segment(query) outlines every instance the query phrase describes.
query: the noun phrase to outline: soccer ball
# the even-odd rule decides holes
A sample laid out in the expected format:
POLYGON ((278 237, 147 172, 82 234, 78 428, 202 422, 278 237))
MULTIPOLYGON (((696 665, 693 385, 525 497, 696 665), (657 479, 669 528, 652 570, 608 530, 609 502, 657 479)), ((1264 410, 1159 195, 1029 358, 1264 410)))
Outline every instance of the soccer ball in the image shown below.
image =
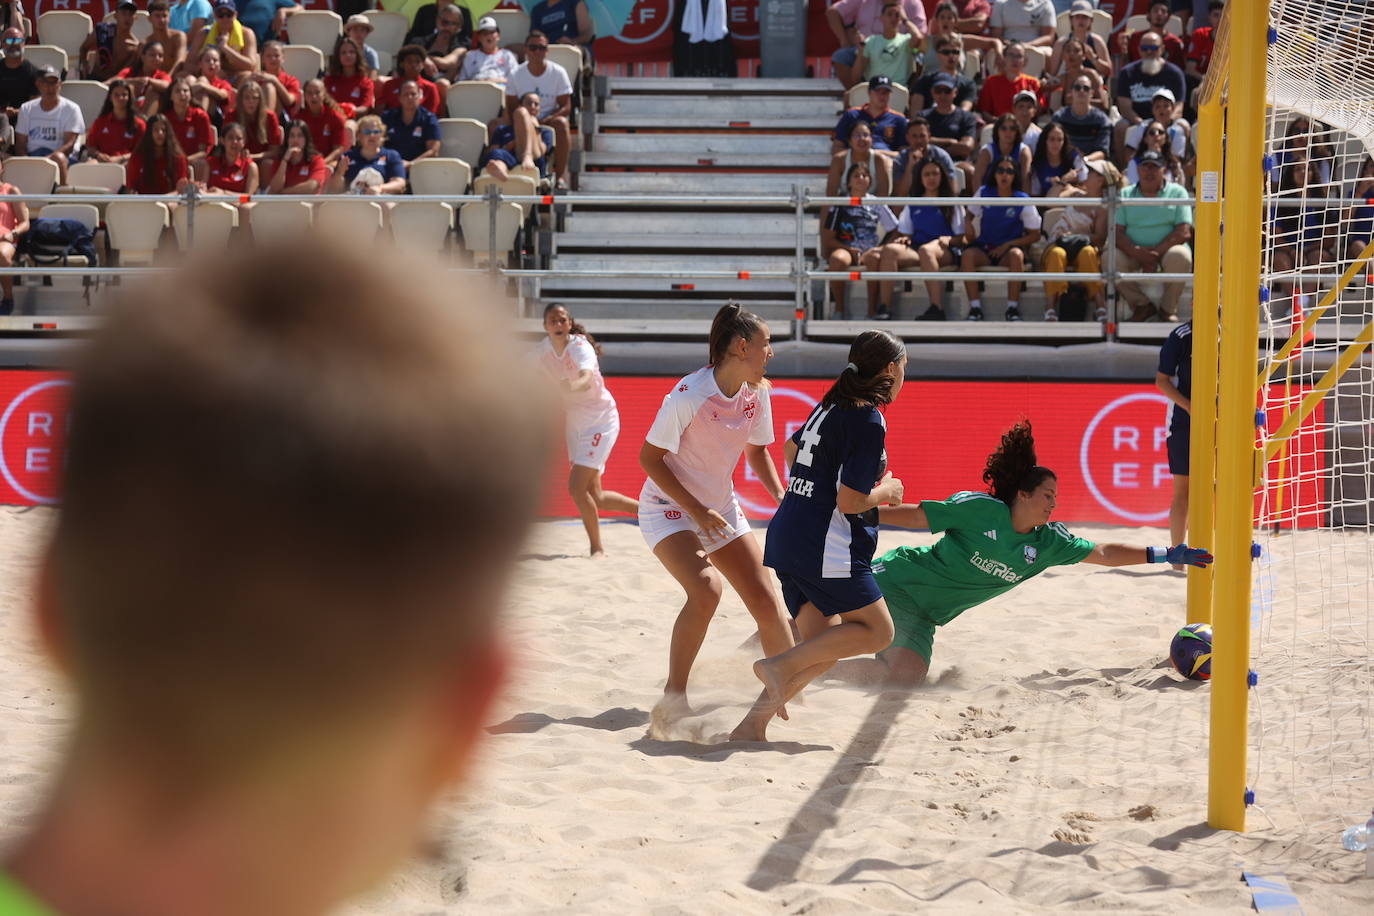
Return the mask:
POLYGON ((1212 645, 1212 627, 1208 623, 1188 624, 1174 635, 1170 648, 1170 659, 1176 670, 1187 678, 1194 680, 1209 680, 1211 673, 1212 645))

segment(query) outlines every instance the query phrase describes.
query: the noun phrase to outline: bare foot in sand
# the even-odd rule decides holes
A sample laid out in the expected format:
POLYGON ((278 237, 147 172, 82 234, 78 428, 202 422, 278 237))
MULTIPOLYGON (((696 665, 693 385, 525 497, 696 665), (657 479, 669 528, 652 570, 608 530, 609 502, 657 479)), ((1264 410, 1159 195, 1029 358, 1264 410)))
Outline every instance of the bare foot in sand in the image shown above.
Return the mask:
POLYGON ((766 658, 755 661, 753 665, 753 671, 763 684, 769 699, 775 706, 775 713, 780 719, 790 720, 784 703, 786 696, 785 686, 778 682, 773 662, 766 658))
POLYGON ((695 714, 689 704, 685 693, 666 693, 652 709, 649 731, 649 736, 655 740, 674 740, 672 736, 672 726, 683 718, 695 714))
POLYGON ((595 549, 590 552, 590 558, 594 560, 602 559, 606 559, 606 553, 604 549, 595 549))
POLYGON ((767 742, 766 730, 768 720, 750 715, 730 733, 728 741, 737 741, 767 742))

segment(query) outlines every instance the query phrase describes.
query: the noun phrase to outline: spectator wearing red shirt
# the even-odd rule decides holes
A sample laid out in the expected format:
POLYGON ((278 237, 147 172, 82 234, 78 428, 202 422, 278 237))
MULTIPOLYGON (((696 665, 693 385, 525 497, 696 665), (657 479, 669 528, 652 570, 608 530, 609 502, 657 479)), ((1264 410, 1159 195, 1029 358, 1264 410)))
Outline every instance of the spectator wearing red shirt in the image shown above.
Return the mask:
POLYGON ((112 86, 115 79, 127 82, 132 88, 135 98, 134 104, 138 112, 145 117, 156 112, 162 98, 171 84, 171 75, 163 69, 165 51, 162 42, 150 40, 143 45, 136 63, 120 70, 107 84, 112 86))
POLYGON ((1208 5, 1209 24, 1193 31, 1190 40, 1185 69, 1185 73, 1190 86, 1200 84, 1207 71, 1214 48, 1215 36, 1224 8, 1224 0, 1212 0, 1208 5))
POLYGON ((160 114, 149 119, 147 128, 126 165, 126 187, 131 193, 161 195, 181 192, 186 185, 189 173, 187 157, 183 152, 168 118, 160 114))
POLYGON ((345 36, 338 40, 328 63, 324 83, 331 97, 339 104, 346 118, 355 120, 371 112, 374 105, 374 83, 367 74, 360 47, 352 38, 345 36))
MULTIPOLYGON (((0 203, 0 266, 6 267, 14 264, 20 237, 30 229, 29 213, 26 203, 18 200, 0 203)), ((13 278, 8 275, 0 275, 0 292, 4 293, 0 301, 0 315, 11 315, 14 309, 13 290, 13 278)), ((20 189, 0 180, 0 197, 21 194, 20 189)))
POLYGON ((235 111, 235 121, 243 127, 246 135, 246 147, 250 157, 261 165, 267 160, 275 159, 279 155, 283 137, 283 133, 276 114, 266 106, 263 87, 255 81, 246 79, 241 81, 236 100, 235 111))
POLYGON ((1029 91, 1039 95, 1040 83, 1038 79, 1025 74, 1026 50, 1018 41, 1007 44, 1002 54, 1002 71, 987 78, 978 99, 977 107, 987 120, 992 121, 1003 115, 1012 113, 1014 108, 1014 97, 1018 92, 1029 91))
POLYGON ((406 45, 398 51, 396 59, 396 71, 397 75, 383 84, 376 100, 376 107, 383 111, 400 107, 400 90, 406 81, 415 81, 422 93, 422 106, 437 115, 442 115, 442 100, 437 84, 423 77, 422 70, 426 57, 423 47, 416 45, 406 45))
POLYGON ((225 125, 220 142, 205 162, 205 172, 204 193, 212 195, 251 195, 257 192, 259 184, 258 165, 253 162, 246 149, 246 134, 242 125, 237 122, 231 122, 225 125))
POLYGON ((197 105, 202 106, 216 123, 221 123, 232 118, 232 109, 234 102, 234 86, 222 77, 222 59, 218 46, 204 48, 199 59, 200 76, 193 81, 192 88, 193 96, 197 105))
POLYGON ((174 82, 169 93, 170 105, 166 118, 170 125, 175 139, 188 161, 197 162, 204 159, 216 142, 216 133, 208 114, 203 108, 192 106, 191 101, 195 77, 183 76, 174 82))
POLYGON ((331 174, 331 169, 315 148, 309 129, 301 121, 295 121, 287 128, 285 150, 280 161, 273 167, 268 192, 272 194, 285 194, 308 195, 321 193, 331 174))
POLYGON ((283 69, 283 43, 272 39, 264 44, 261 57, 262 70, 248 75, 265 89, 267 105, 278 115, 279 121, 287 120, 283 115, 290 117, 295 115, 301 102, 301 86, 299 80, 283 69))
POLYGON ((1136 61, 1141 58, 1140 44, 1145 34, 1156 31, 1161 37, 1164 59, 1183 70, 1186 64, 1185 49, 1181 38, 1167 30, 1167 25, 1172 13, 1170 3, 1165 0, 1154 0, 1147 12, 1149 28, 1128 32, 1123 29, 1119 34, 1118 42, 1124 42, 1124 56, 1127 63, 1136 61))
POLYGON ((124 80, 116 79, 111 81, 108 92, 100 113, 88 130, 84 144, 93 161, 123 164, 127 162, 146 129, 146 122, 134 113, 132 89, 124 80))
POLYGON ((307 82, 303 89, 304 103, 297 116, 309 129, 316 147, 330 164, 335 163, 352 144, 352 133, 338 105, 329 95, 322 80, 314 79, 307 82))

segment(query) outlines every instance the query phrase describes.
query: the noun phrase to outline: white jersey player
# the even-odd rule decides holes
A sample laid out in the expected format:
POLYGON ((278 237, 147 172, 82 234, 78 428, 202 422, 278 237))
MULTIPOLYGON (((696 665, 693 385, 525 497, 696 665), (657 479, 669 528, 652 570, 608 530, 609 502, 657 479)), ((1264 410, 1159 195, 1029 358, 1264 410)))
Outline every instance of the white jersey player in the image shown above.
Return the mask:
POLYGON ((605 386, 598 364, 599 348, 595 341, 560 303, 552 303, 544 310, 544 326, 548 337, 538 347, 537 357, 540 366, 561 389, 566 410, 565 434, 570 465, 569 491, 584 523, 593 557, 603 555, 598 516, 600 510, 632 514, 638 512, 638 502, 620 493, 601 488, 601 477, 619 432, 619 416, 615 400, 605 386))
POLYGON ((763 569, 761 552, 733 491, 732 476, 742 454, 775 501, 781 501, 784 489, 767 447, 774 439, 768 388, 763 377, 772 353, 769 330, 763 320, 732 303, 718 311, 710 333, 710 365, 680 380, 667 395, 641 449, 640 462, 648 476, 639 500, 640 529, 651 549, 687 594, 673 629, 664 698, 654 709, 650 734, 667 739, 670 721, 689 710, 686 698, 688 676, 720 599, 722 574, 736 590, 757 623, 764 653, 770 657, 791 647, 792 637, 770 575, 763 569))

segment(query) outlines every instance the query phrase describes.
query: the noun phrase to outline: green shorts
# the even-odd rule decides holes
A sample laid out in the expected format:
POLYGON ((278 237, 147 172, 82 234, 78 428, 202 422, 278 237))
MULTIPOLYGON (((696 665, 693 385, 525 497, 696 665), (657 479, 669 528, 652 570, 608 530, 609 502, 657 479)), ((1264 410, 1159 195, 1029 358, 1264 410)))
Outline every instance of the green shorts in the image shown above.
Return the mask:
POLYGON ((901 647, 917 652, 929 665, 932 655, 933 641, 936 625, 928 619, 920 609, 894 601, 892 597, 885 597, 895 628, 895 637, 890 647, 901 647))

